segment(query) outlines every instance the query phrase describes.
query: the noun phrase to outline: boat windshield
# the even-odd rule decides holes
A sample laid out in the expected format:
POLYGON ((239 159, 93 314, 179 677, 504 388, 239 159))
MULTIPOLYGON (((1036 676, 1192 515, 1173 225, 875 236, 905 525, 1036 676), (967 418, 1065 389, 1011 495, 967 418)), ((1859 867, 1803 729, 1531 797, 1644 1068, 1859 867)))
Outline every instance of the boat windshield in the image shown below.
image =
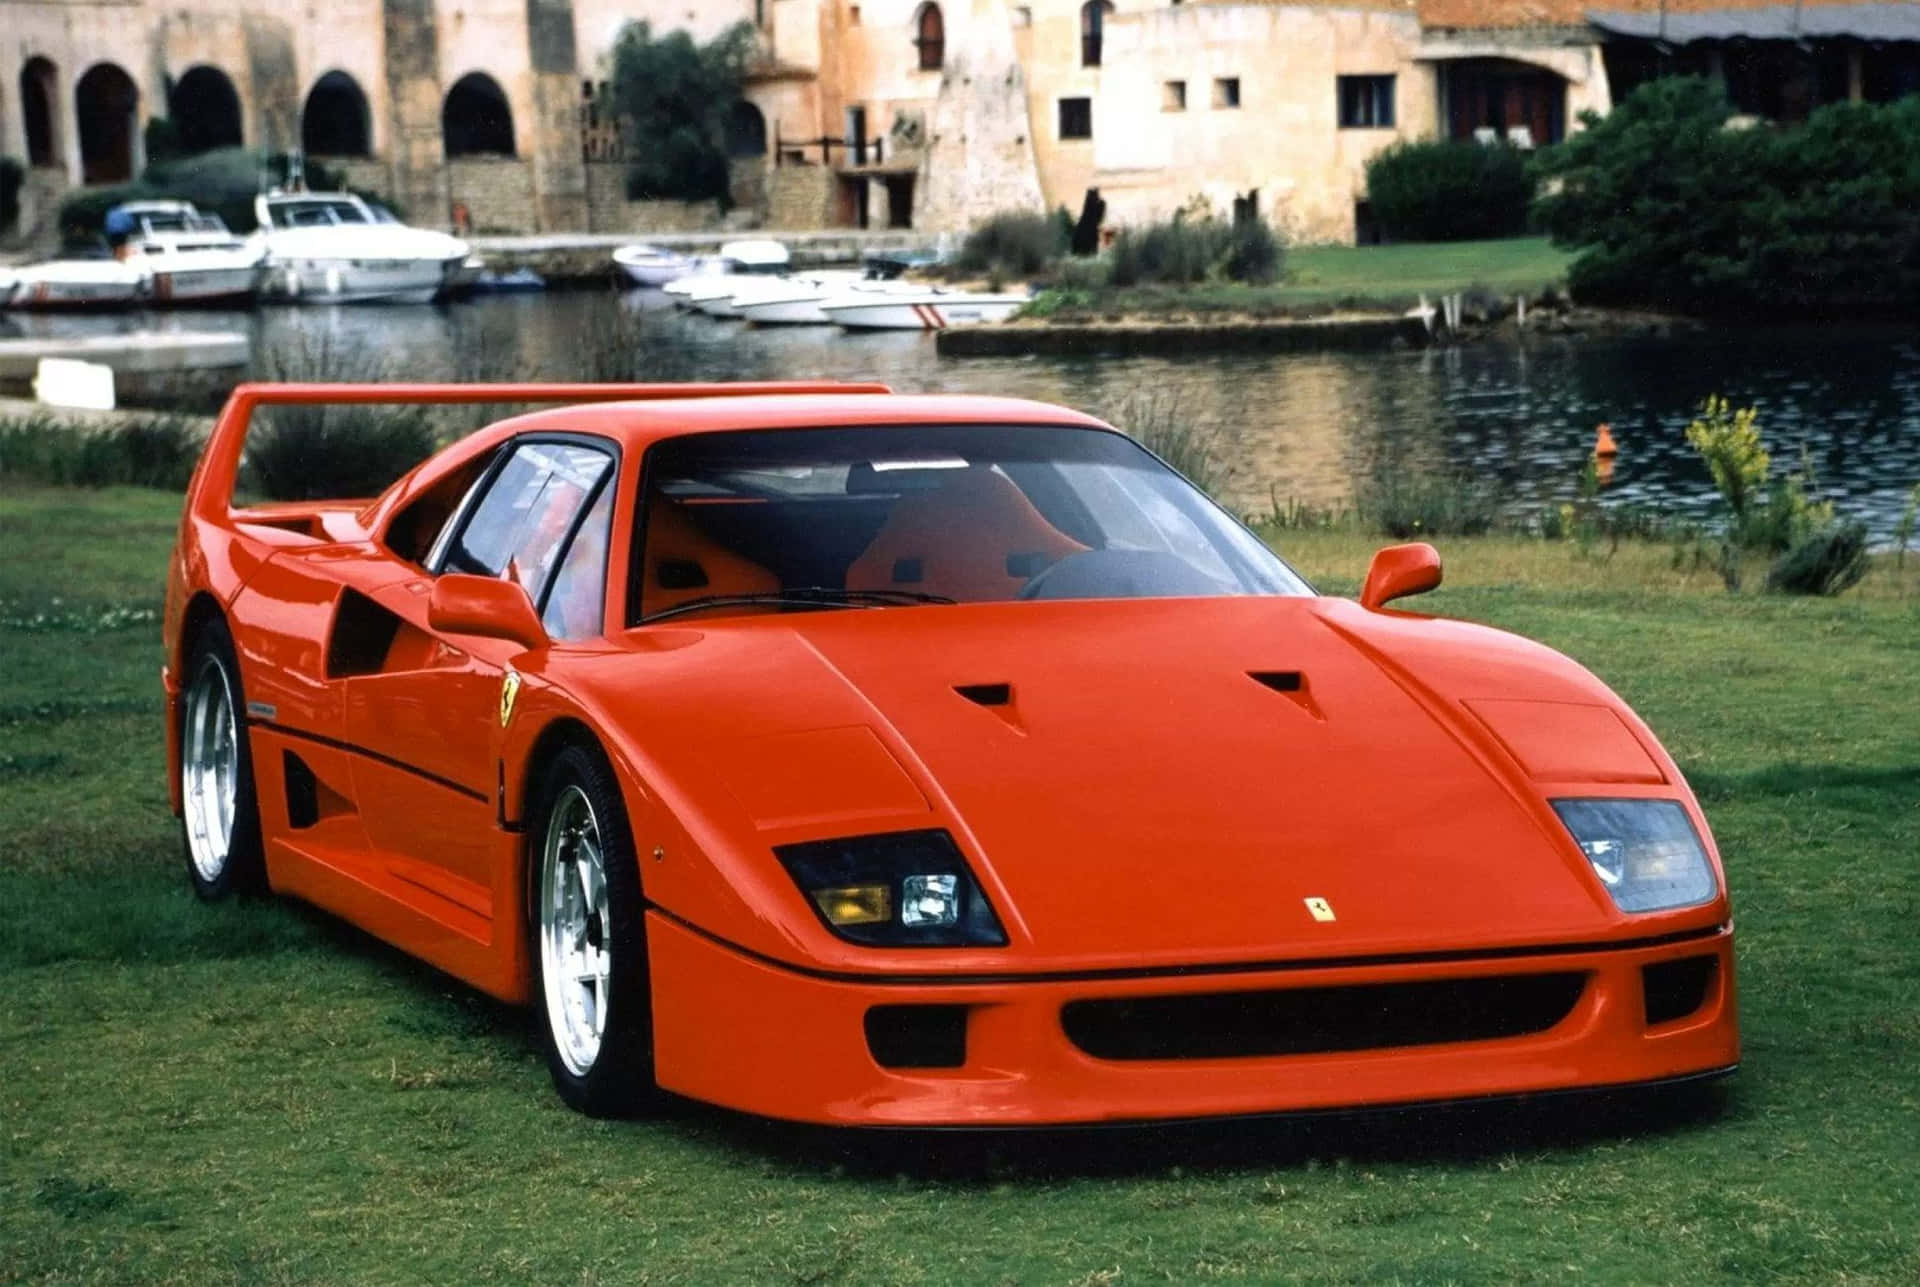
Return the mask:
POLYGON ((809 428, 705 434, 661 442, 647 453, 629 624, 683 615, 1014 600, 1312 594, 1311 589, 1272 550, 1192 485, 1128 438, 1112 431, 1069 427, 932 425, 908 427, 809 428))
POLYGON ((141 215, 141 220, 148 235, 178 233, 228 233, 229 229, 219 216, 197 213, 166 212, 141 215))
POLYGON ((273 226, 280 228, 298 228, 347 224, 363 224, 371 222, 367 210, 357 202, 349 200, 300 200, 271 202, 269 206, 269 213, 273 226))

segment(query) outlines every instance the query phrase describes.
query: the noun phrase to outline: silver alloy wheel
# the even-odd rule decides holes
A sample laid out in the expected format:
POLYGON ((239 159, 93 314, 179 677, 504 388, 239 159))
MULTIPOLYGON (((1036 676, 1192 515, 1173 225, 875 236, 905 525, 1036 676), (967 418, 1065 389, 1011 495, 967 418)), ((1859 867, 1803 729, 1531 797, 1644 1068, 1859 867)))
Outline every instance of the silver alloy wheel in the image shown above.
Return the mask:
POLYGON ((576 1076, 586 1077, 596 1061, 604 1033, 610 989, 611 958, 609 900, 601 835, 591 804, 579 786, 570 784, 561 792, 551 811, 542 853, 538 891, 541 967, 546 1006, 555 1046, 568 1070, 576 1076))
POLYGON ((185 825, 190 859, 201 880, 211 884, 221 878, 231 856, 239 774, 239 743, 230 679, 219 657, 209 656, 204 660, 188 694, 182 741, 182 781, 185 825))

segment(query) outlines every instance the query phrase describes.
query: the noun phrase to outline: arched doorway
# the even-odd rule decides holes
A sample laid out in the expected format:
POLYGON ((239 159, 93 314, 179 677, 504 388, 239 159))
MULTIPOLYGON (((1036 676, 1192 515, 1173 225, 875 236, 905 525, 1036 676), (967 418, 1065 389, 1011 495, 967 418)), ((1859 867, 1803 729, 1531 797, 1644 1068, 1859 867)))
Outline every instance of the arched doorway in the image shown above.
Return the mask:
POLYGON ((217 68, 203 65, 190 68, 173 85, 169 95, 168 115, 177 132, 181 150, 187 156, 223 147, 239 146, 243 142, 240 98, 230 78, 217 68))
POLYGON ((918 67, 924 71, 940 70, 944 66, 945 38, 943 16, 939 4, 930 2, 922 5, 915 15, 915 44, 918 55, 918 67))
POLYGON ((447 93, 443 106, 442 126, 445 155, 448 159, 488 155, 512 157, 516 154, 511 111, 504 93, 496 81, 485 73, 474 72, 460 78, 447 93))
POLYGON ((346 72, 329 71, 317 80, 306 98, 301 117, 302 150, 309 155, 335 157, 366 157, 371 155, 370 114, 366 98, 356 80, 346 72))
POLYGON ((764 156, 767 150, 766 127, 764 116, 754 104, 743 100, 736 103, 729 113, 727 123, 727 142, 729 155, 736 158, 747 158, 764 156))
POLYGON ((113 63, 96 63, 77 82, 74 89, 82 166, 82 182, 86 184, 126 182, 133 177, 139 95, 136 85, 124 69, 113 63))
POLYGON ((21 107, 29 164, 38 167, 56 167, 63 164, 58 130, 57 95, 57 70, 50 60, 36 55, 25 63, 20 74, 21 107))

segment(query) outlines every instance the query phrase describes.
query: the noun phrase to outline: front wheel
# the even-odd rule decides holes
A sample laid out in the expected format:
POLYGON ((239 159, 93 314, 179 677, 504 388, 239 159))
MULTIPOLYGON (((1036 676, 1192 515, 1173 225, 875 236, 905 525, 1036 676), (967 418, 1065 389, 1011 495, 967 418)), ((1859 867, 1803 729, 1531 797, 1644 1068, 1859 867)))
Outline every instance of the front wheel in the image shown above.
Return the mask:
POLYGON ((557 1091, 572 1108, 593 1116, 622 1116, 647 1107, 656 1097, 651 1048, 651 1006, 639 870, 629 824, 612 769, 597 751, 573 745, 556 756, 545 776, 536 826, 530 833, 534 846, 531 921, 537 951, 539 1034, 557 1091))
POLYGON ((223 622, 213 621, 201 632, 189 659, 182 715, 180 765, 183 837, 189 875, 196 895, 211 902, 237 892, 256 892, 265 887, 263 851, 249 744, 245 732, 243 695, 232 637, 223 622))

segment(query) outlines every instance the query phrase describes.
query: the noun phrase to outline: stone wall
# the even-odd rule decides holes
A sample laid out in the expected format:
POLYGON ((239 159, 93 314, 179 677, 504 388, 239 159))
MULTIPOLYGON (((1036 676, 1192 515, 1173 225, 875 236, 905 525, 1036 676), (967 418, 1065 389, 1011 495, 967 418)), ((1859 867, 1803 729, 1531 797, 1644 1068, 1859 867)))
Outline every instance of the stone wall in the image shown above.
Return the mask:
POLYGON ((956 11, 949 19, 947 54, 938 92, 928 113, 926 150, 915 197, 914 227, 941 231, 962 230, 987 213, 1002 210, 1040 210, 1045 208, 1028 108, 1026 74, 1014 44, 1012 22, 1005 5, 992 0, 981 0, 963 25, 956 11))
MULTIPOLYGON (((520 232, 536 227, 536 220, 532 162, 513 158, 462 158, 445 163, 451 202, 466 206, 469 228, 474 232, 520 232)), ((413 220, 431 227, 441 223, 444 218, 433 218, 428 211, 408 211, 413 220)))
POLYGON ((764 226, 781 231, 835 227, 836 178, 831 170, 821 166, 785 165, 769 170, 767 176, 767 209, 764 226))
POLYGON ((626 164, 613 161, 585 162, 590 229, 595 232, 674 233, 705 231, 722 227, 722 220, 714 201, 686 202, 666 200, 629 200, 625 194, 626 164))

